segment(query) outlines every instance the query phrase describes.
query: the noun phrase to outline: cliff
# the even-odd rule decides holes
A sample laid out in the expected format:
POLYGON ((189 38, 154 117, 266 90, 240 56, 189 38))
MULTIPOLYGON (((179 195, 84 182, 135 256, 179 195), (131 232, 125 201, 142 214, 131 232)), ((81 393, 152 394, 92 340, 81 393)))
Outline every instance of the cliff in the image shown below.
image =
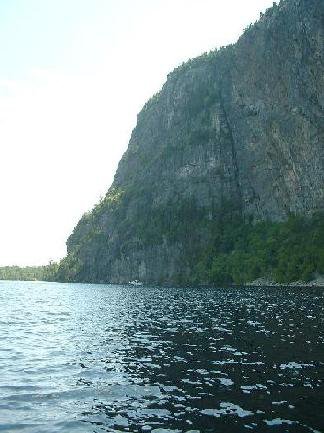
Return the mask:
MULTIPOLYGON (((194 281, 198 272, 197 265, 211 267, 213 258, 237 251, 237 239, 260 229, 264 221, 277 232, 275 238, 280 248, 280 229, 289 216, 296 215, 307 219, 305 232, 312 230, 312 218, 324 208, 324 0, 286 0, 266 11, 259 21, 247 29, 236 44, 201 56, 182 65, 170 74, 161 91, 148 101, 140 113, 127 150, 121 160, 113 183, 106 196, 90 213, 83 216, 67 241, 68 255, 61 263, 59 277, 64 280, 125 282, 135 278, 147 282, 187 284, 194 281)), ((261 266, 250 278, 259 277, 264 270, 261 266)), ((322 271, 316 263, 311 271, 322 271)), ((322 224, 323 218, 317 217, 317 227, 322 224)))

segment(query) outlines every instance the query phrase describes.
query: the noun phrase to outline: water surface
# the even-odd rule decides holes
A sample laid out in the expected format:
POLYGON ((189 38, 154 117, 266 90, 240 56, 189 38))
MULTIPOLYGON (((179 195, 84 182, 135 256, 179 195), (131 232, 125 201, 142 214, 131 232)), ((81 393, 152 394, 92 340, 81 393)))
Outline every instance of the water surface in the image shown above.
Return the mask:
POLYGON ((324 328, 324 291, 319 289, 183 289, 133 288, 117 286, 28 282, 0 282, 0 431, 31 433, 76 433, 123 432, 186 433, 303 432, 324 432, 324 328))

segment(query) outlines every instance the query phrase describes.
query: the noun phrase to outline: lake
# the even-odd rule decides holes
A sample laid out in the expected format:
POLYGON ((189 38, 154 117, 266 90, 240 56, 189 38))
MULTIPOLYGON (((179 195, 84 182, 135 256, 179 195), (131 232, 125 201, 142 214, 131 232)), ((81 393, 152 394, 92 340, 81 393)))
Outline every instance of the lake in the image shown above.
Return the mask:
POLYGON ((1 281, 0 286, 0 431, 30 433, 123 432, 186 433, 303 432, 324 432, 324 289, 257 288, 221 289, 129 288, 124 286, 1 281))

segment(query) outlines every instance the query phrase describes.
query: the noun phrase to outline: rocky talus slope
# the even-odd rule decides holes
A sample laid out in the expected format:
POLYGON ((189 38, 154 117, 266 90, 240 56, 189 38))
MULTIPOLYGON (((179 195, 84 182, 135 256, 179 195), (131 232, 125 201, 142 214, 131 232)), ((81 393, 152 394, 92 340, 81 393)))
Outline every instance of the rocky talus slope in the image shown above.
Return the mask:
POLYGON ((258 22, 248 28, 236 44, 201 56, 180 66, 169 75, 161 91, 148 101, 140 113, 127 150, 121 160, 113 183, 106 196, 90 213, 83 216, 68 240, 68 256, 61 264, 59 273, 61 280, 92 281, 126 282, 132 279, 161 283, 186 283, 192 281, 196 264, 209 254, 223 253, 232 248, 219 244, 224 241, 224 231, 240 224, 258 224, 263 221, 275 224, 286 221, 289 215, 294 214, 309 218, 324 210, 324 0, 284 0, 267 11, 258 22))

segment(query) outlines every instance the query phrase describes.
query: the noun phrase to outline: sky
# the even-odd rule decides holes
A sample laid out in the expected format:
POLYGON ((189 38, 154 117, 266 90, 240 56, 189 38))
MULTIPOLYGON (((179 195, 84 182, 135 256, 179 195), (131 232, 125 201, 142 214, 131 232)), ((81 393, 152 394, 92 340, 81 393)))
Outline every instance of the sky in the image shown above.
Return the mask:
POLYGON ((40 265, 62 258, 66 253, 65 241, 84 212, 90 210, 105 194, 112 182, 119 160, 126 149, 131 132, 136 125, 136 116, 146 101, 162 87, 168 73, 181 63, 206 51, 235 42, 246 26, 258 19, 259 13, 272 5, 272 0, 26 0, 0 0, 0 265, 40 265))

